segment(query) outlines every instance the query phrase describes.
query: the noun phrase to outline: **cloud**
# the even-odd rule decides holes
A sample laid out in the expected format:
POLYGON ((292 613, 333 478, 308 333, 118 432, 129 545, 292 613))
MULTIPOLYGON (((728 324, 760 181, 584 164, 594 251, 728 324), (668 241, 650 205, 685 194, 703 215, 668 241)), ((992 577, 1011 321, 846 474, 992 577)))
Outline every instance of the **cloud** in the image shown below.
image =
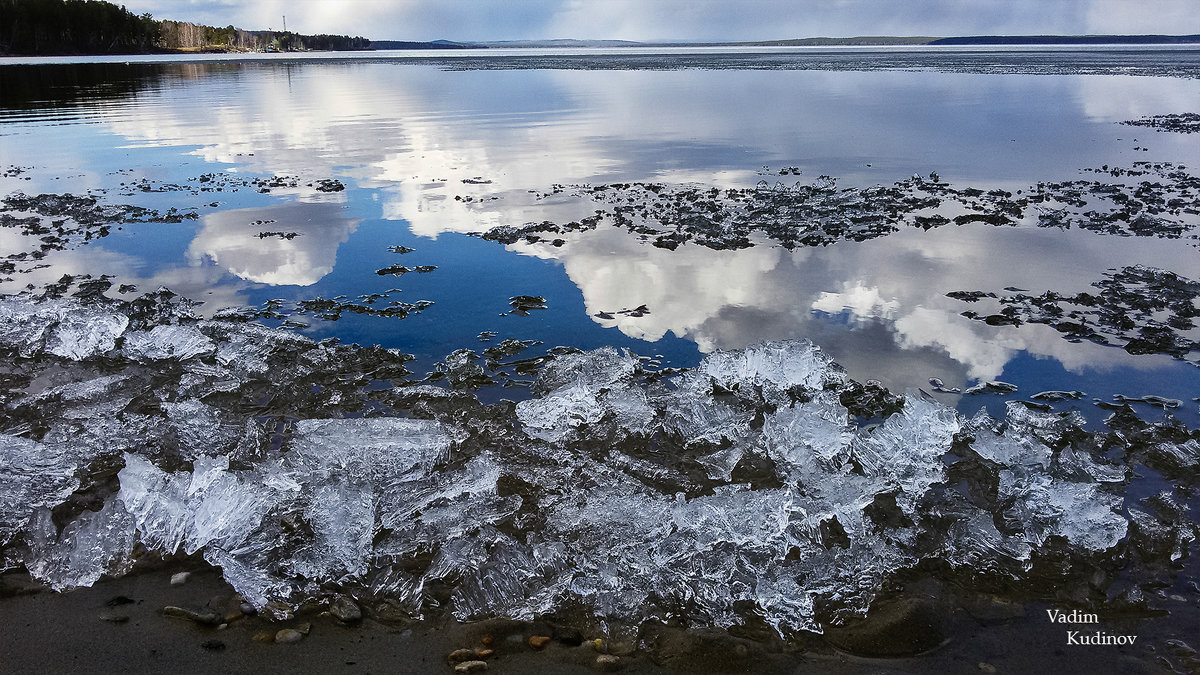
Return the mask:
POLYGON ((1193 0, 941 0, 909 0, 904 2, 869 0, 655 0, 401 0, 128 0, 125 5, 133 12, 152 12, 156 17, 217 25, 233 24, 246 29, 282 28, 282 15, 287 15, 288 28, 296 32, 362 35, 372 39, 428 40, 447 39, 483 41, 523 39, 730 40, 783 39, 815 36, 1134 33, 1200 33, 1200 19, 1193 0))

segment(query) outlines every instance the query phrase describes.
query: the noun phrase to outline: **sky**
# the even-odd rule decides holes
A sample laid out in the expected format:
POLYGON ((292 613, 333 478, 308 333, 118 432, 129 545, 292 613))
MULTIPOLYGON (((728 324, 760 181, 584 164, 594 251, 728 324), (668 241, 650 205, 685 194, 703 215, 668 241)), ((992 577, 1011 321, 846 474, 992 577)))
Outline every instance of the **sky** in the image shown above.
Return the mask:
POLYGON ((713 41, 768 40, 823 36, 898 35, 940 36, 1016 34, 1200 34, 1200 0, 124 0, 113 0, 136 13, 150 12, 156 18, 258 30, 283 28, 283 16, 287 15, 287 28, 295 32, 357 35, 376 40, 448 40, 479 41, 571 38, 646 41, 713 41))

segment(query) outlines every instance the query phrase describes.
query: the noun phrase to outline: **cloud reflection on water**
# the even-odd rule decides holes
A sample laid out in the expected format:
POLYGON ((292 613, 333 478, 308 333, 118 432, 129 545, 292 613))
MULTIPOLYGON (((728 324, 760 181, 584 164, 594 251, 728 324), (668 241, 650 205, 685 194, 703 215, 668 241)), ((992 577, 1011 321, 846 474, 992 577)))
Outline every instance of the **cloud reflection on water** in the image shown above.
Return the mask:
POLYGON ((903 387, 923 385, 926 377, 937 376, 952 385, 999 378, 1007 363, 1019 352, 1057 360, 1069 371, 1162 367, 1170 358, 1137 356, 1091 343, 1070 344, 1049 326, 992 327, 959 315, 970 305, 944 296, 949 290, 994 290, 1018 285, 1039 293, 1050 288, 1066 294, 1088 291, 1103 269, 1124 264, 1145 264, 1185 270, 1195 259, 1195 251, 1174 241, 1154 238, 1125 239, 1115 248, 1112 239, 1090 233, 969 226, 903 231, 881 239, 790 251, 768 245, 735 251, 720 251, 686 245, 673 252, 653 247, 611 227, 588 233, 559 250, 545 244, 514 244, 514 250, 556 257, 582 293, 590 315, 647 305, 652 312, 640 317, 616 315, 611 319, 593 319, 633 337, 654 340, 669 332, 696 342, 703 351, 744 347, 758 340, 809 337, 829 350, 858 377, 875 377, 903 387))
MULTIPOLYGON (((1197 92, 1197 83, 1175 79, 1098 76, 971 75, 954 73, 775 71, 447 71, 383 63, 254 65, 238 69, 189 66, 188 79, 149 88, 105 119, 109 129, 139 145, 186 146, 206 162, 255 173, 342 177, 374 193, 381 219, 403 221, 418 236, 483 232, 498 225, 578 219, 598 206, 586 200, 536 195, 556 184, 651 180, 731 186, 753 184, 760 165, 801 166, 805 182, 827 172, 846 185, 886 183, 931 169, 960 184, 1019 189, 1040 180, 1076 178, 1080 168, 1145 159, 1120 141, 1133 133, 1114 122, 1148 112, 1174 111, 1197 92)), ((792 251, 767 246, 720 252, 689 245, 669 253, 602 225, 596 232, 568 237, 567 246, 513 245, 515 252, 558 261, 581 291, 588 315, 648 304, 650 315, 593 320, 635 338, 654 341, 669 333, 695 341, 705 351, 743 346, 760 339, 806 336, 825 346, 856 375, 910 387, 928 373, 953 384, 998 377, 1016 353, 1056 359, 1068 370, 1159 366, 1164 360, 1091 345, 1068 343, 1048 327, 995 328, 958 316, 968 306, 943 296, 949 290, 996 290, 1009 285, 1070 293, 1085 290, 1109 268, 1141 262, 1185 272, 1195 267, 1195 249, 1147 237, 1120 241, 1087 233, 947 227, 929 232, 905 231, 879 240, 792 251)), ((348 217, 337 204, 314 203, 209 213, 187 251, 193 265, 209 259, 247 282, 312 286, 335 268, 337 247, 353 235, 361 219, 348 217), (258 230, 299 231, 293 240, 254 237, 258 230), (258 219, 279 222, 250 227, 258 219)), ((1177 160, 1195 155, 1196 139, 1160 133, 1152 138, 1156 158, 1177 160)))
POLYGON ((362 219, 347 218, 341 205, 334 203, 292 203, 269 207, 218 211, 203 217, 202 225, 187 250, 187 258, 195 266, 208 259, 238 277, 249 281, 273 285, 311 286, 333 271, 339 246, 353 234, 362 219))

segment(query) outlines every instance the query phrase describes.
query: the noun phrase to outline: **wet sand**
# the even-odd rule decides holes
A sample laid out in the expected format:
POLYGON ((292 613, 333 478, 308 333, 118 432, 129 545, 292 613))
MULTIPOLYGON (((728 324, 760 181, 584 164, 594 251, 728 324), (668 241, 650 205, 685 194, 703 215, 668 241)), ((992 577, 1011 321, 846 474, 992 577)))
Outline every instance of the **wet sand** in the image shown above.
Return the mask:
MULTIPOLYGON (((483 637, 492 638, 487 672, 564 674, 603 672, 589 634, 578 647, 552 640, 542 651, 531 648, 527 636, 547 630, 535 623, 494 620, 468 624, 384 623, 368 618, 354 625, 345 625, 319 609, 299 612, 293 620, 274 622, 258 616, 245 616, 221 629, 163 615, 168 605, 197 609, 231 601, 234 593, 215 570, 193 560, 179 560, 63 594, 43 589, 22 571, 0 575, 0 613, 5 625, 0 637, 0 660, 6 673, 413 673, 454 673, 445 657, 457 648, 484 648, 483 637), (310 623, 310 634, 291 644, 263 642, 265 635, 310 623), (191 571, 185 584, 171 585, 173 573, 191 571)), ((1065 627, 1050 624, 1041 608, 1028 607, 1021 615, 987 619, 950 616, 945 643, 927 653, 910 658, 872 659, 853 656, 828 647, 805 651, 800 645, 739 639, 723 631, 663 631, 631 653, 621 653, 618 673, 827 673, 848 675, 918 673, 1141 673, 1186 672, 1197 664, 1175 648, 1146 634, 1149 628, 1162 635, 1168 620, 1177 631, 1197 616, 1105 622, 1102 628, 1108 633, 1140 633, 1141 641, 1130 647, 1065 645, 1065 627)))

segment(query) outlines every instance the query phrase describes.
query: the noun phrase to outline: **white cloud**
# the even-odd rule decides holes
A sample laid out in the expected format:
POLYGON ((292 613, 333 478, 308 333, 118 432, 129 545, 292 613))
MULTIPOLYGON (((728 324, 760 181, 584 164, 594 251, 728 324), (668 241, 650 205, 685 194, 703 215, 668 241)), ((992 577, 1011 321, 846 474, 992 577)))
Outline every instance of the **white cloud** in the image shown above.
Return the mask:
POLYGON ((902 2, 875 0, 634 0, 182 0, 126 0, 126 7, 135 12, 151 12, 158 18, 220 25, 233 24, 246 29, 281 29, 285 13, 289 29, 299 32, 361 35, 374 39, 429 40, 437 39, 484 40, 572 38, 647 40, 734 40, 779 39, 815 36, 1136 33, 1200 33, 1200 19, 1193 0, 909 0, 902 2))

